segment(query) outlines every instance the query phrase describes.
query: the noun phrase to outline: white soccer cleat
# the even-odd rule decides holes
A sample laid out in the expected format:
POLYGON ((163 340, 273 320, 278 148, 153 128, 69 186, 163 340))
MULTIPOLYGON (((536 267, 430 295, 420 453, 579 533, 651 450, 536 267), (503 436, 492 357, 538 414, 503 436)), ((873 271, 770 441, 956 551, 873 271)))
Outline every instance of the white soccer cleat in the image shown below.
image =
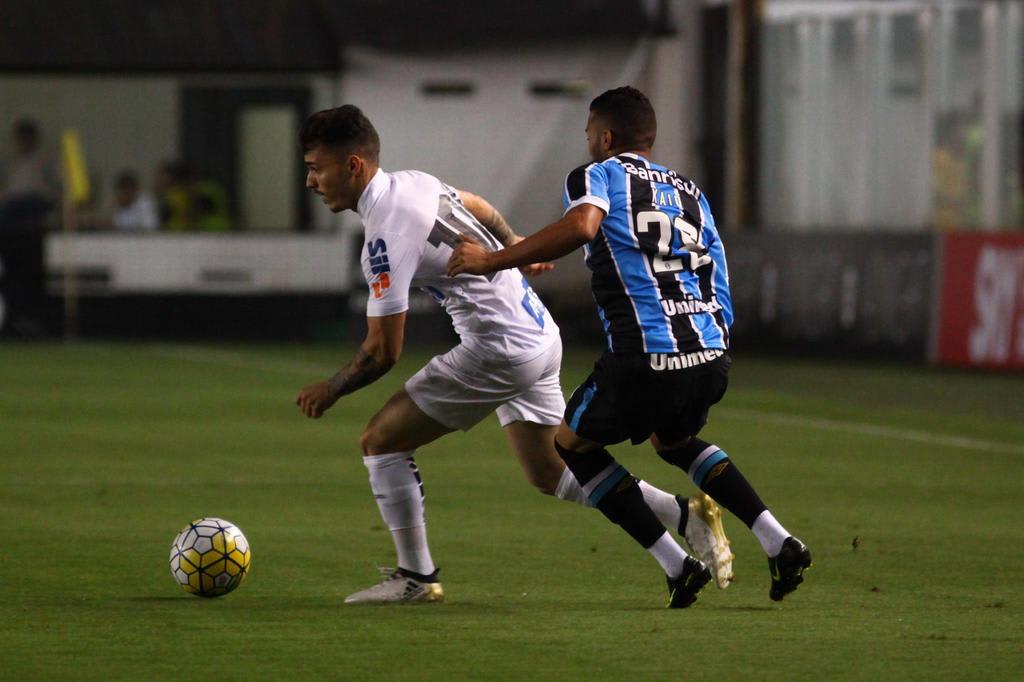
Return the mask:
POLYGON ((732 562, 734 558, 721 521, 721 508, 707 495, 701 492, 689 497, 687 521, 683 538, 693 554, 710 568, 719 589, 726 589, 733 577, 732 562))
POLYGON ((349 604, 381 604, 435 602, 443 602, 444 594, 440 582, 423 582, 402 573, 400 569, 380 568, 380 573, 385 577, 383 581, 367 589, 352 594, 345 598, 344 603, 349 604))

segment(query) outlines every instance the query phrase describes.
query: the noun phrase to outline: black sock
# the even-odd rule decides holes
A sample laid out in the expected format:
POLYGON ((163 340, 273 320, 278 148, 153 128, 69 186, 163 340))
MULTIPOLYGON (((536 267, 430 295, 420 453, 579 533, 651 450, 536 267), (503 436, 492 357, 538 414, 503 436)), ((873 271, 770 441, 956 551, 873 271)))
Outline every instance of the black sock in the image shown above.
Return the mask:
POLYGON ((680 521, 678 527, 677 532, 680 537, 684 537, 688 522, 689 508, 689 498, 679 495, 674 496, 680 508, 680 521))
POLYGON ((696 485, 751 528, 758 515, 767 509, 757 493, 724 451, 716 446, 696 438, 692 438, 683 446, 675 450, 659 452, 662 459, 678 467, 690 476, 696 485))
POLYGON ((417 573, 401 567, 397 568, 398 573, 406 577, 408 577, 423 583, 434 583, 439 582, 438 578, 439 568, 437 568, 429 575, 417 573))
POLYGON ((665 528, 645 502, 636 479, 604 449, 587 453, 578 453, 562 447, 555 441, 556 450, 587 494, 590 502, 610 520, 620 526, 645 549, 651 547, 665 532, 665 528))

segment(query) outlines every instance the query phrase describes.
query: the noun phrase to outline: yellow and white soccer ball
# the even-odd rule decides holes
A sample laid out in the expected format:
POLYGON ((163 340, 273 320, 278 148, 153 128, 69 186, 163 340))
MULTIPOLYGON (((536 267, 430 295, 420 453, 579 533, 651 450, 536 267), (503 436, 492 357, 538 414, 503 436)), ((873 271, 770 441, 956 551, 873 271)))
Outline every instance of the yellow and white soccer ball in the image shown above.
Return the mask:
POLYGON ((247 539, 238 527, 225 520, 213 517, 197 519, 181 530, 173 542, 170 553, 170 570, 175 580, 189 593, 204 597, 214 597, 226 594, 236 589, 249 572, 251 564, 251 551, 247 539))

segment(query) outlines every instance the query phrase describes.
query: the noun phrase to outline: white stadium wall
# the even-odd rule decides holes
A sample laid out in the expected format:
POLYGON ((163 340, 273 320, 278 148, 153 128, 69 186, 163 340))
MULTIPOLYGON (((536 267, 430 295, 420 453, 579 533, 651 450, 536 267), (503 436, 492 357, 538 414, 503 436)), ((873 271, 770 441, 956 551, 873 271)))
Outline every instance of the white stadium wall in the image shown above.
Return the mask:
POLYGON ((305 293, 340 294, 348 290, 349 263, 354 259, 349 243, 340 232, 318 235, 159 235, 90 234, 75 237, 59 234, 49 235, 46 245, 46 261, 53 294, 61 294, 61 275, 71 263, 78 279, 80 294, 88 296, 158 294, 301 294, 305 293))

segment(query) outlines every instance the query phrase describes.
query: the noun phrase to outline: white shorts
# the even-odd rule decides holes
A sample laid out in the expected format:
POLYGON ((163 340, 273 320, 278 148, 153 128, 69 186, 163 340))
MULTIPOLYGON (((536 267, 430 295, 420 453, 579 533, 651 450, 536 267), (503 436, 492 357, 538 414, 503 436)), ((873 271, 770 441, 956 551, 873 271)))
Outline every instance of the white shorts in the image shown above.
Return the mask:
POLYGON ((524 421, 547 425, 558 425, 563 417, 565 404, 559 377, 562 348, 557 338, 553 344, 534 358, 518 364, 509 364, 507 358, 491 359, 472 353, 460 344, 444 355, 436 356, 406 382, 405 389, 416 405, 434 420, 451 429, 468 430, 495 410, 502 427, 517 421, 524 421))

